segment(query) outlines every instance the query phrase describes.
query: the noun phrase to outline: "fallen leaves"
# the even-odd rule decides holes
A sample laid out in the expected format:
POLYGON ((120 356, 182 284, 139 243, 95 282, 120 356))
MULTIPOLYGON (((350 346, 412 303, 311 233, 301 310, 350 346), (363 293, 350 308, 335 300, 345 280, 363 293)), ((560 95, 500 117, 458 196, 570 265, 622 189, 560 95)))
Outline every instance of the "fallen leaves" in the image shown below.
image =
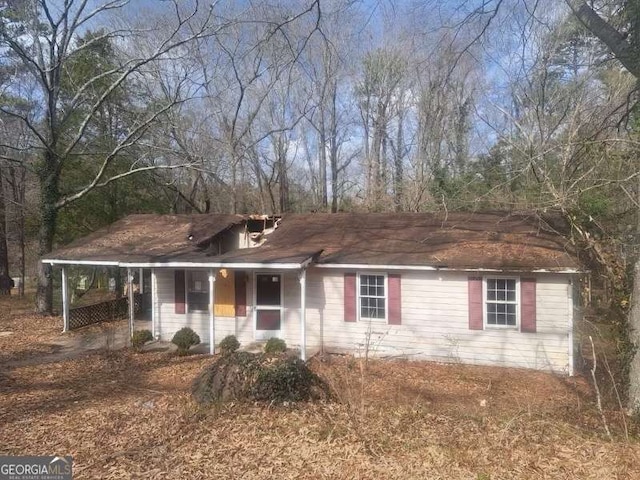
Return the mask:
POLYGON ((99 351, 82 357, 38 365, 38 354, 29 365, 0 369, 0 454, 73 454, 75 478, 123 479, 208 478, 386 478, 474 479, 481 478, 529 479, 534 478, 640 478, 640 447, 637 442, 607 441, 601 436, 588 382, 581 378, 570 380, 541 372, 431 363, 370 361, 366 369, 358 367, 358 359, 334 356, 311 362, 313 370, 330 380, 341 402, 277 405, 229 403, 206 409, 198 407, 189 396, 190 381, 212 360, 207 356, 178 357, 157 351, 138 355, 125 350, 116 352, 99 351))

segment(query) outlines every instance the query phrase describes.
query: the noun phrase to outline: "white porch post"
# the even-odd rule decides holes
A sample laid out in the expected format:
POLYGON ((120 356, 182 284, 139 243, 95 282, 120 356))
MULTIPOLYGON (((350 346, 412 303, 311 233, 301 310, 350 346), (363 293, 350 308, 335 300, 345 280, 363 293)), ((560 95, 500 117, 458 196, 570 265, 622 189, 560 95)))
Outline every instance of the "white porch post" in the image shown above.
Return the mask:
POLYGON ((301 297, 300 302, 300 323, 301 321, 300 329, 301 333, 300 350, 300 354, 301 360, 306 361, 306 269, 303 269, 299 275, 301 297))
POLYGON ((129 311, 129 341, 130 343, 133 335, 134 311, 134 303, 133 280, 133 272, 131 268, 127 268, 128 295, 129 311))
POLYGON ((157 284, 156 271, 153 267, 151 270, 151 329, 154 339, 158 339, 159 335, 157 331, 157 308, 156 304, 157 300, 157 284))
POLYGON ((568 282, 568 316, 569 320, 568 337, 568 370, 569 376, 574 376, 574 332, 573 334, 574 326, 574 282, 578 279, 570 278, 568 282))
POLYGON ((143 276, 143 268, 139 268, 139 293, 142 294, 144 293, 143 276))
POLYGON ((214 269, 210 269, 209 272, 209 325, 210 329, 209 332, 209 345, 210 343, 209 353, 214 356, 215 352, 215 288, 216 272, 214 269))
POLYGON ((69 322, 69 306, 68 283, 68 279, 66 267, 62 265, 62 283, 61 287, 62 291, 62 303, 63 325, 63 333, 69 331, 70 327, 69 322))

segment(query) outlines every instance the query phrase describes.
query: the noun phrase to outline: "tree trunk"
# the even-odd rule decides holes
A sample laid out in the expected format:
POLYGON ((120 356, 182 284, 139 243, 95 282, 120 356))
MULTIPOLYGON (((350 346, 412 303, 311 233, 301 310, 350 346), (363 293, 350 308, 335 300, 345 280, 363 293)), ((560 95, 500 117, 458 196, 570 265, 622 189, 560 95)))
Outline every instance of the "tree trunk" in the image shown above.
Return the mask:
POLYGON ((339 141, 338 136, 337 89, 337 85, 334 81, 331 88, 331 106, 329 142, 330 150, 329 148, 330 156, 329 154, 331 173, 331 195, 332 199, 331 206, 331 213, 336 213, 338 210, 338 198, 339 193, 338 178, 339 167, 338 150, 339 141))
POLYGON ((339 168, 338 161, 338 148, 337 127, 332 129, 331 135, 330 146, 331 183, 331 196, 332 200, 331 205, 331 213, 337 213, 338 209, 339 190, 338 179, 339 168))
POLYGON ((403 198, 404 194, 403 189, 403 165, 404 135, 403 126, 404 118, 401 112, 398 119, 398 123, 396 139, 396 147, 394 159, 394 197, 395 211, 400 212, 403 208, 403 198))
POLYGON ((635 264, 634 272, 633 287, 631 298, 631 307, 628 316, 629 339, 635 348, 635 352, 633 358, 630 363, 629 376, 628 405, 631 411, 637 414, 640 413, 640 353, 638 349, 640 346, 640 259, 638 259, 635 264))
MULTIPOLYGON (((59 199, 58 181, 59 176, 53 155, 47 151, 39 177, 40 189, 41 221, 38 236, 38 258, 41 258, 52 251, 56 227, 58 210, 56 204, 59 199)), ((38 261, 38 279, 36 293, 36 312, 45 315, 53 315, 53 279, 51 266, 38 261)))
POLYGON ((2 168, 0 165, 0 295, 10 295, 13 282, 9 274, 8 251, 6 229, 6 224, 5 201, 3 176, 2 168))
MULTIPOLYGON (((595 35, 609 48, 616 58, 634 77, 640 78, 640 57, 633 45, 629 40, 628 35, 619 31, 602 17, 590 6, 584 0, 565 0, 566 3, 581 23, 590 31, 595 35)), ((635 33, 635 27, 633 20, 630 31, 635 33)), ((635 35, 631 35, 632 40, 635 35)))
POLYGON ((327 159, 326 148, 327 146, 326 129, 324 117, 324 110, 321 110, 319 139, 318 152, 318 175, 319 179, 318 181, 320 197, 320 205, 323 211, 325 210, 328 204, 327 185, 327 159))
POLYGON ((279 182, 280 186, 279 191, 279 209, 281 214, 289 212, 291 208, 289 193, 289 183, 287 173, 287 153, 285 145, 285 140, 280 135, 276 141, 276 153, 279 182))
POLYGON ((20 254, 20 282, 18 290, 20 297, 24 296, 25 292, 26 262, 26 252, 25 213, 26 169, 22 167, 17 169, 13 167, 10 170, 13 189, 13 198, 14 202, 17 207, 16 224, 20 254))

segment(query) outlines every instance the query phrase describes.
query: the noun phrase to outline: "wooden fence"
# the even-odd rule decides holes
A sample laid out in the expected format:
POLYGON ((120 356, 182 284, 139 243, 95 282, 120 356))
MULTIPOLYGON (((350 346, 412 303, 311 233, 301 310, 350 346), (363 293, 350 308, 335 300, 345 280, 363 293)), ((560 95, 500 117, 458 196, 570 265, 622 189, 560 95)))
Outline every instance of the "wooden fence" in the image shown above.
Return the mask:
MULTIPOLYGON (((102 322, 128 318, 129 313, 128 306, 129 304, 128 297, 123 297, 118 299, 106 301, 84 306, 74 307, 69 310, 69 327, 71 330, 80 328, 102 322)), ((147 309, 150 303, 150 294, 134 294, 134 314, 138 314, 147 309)))

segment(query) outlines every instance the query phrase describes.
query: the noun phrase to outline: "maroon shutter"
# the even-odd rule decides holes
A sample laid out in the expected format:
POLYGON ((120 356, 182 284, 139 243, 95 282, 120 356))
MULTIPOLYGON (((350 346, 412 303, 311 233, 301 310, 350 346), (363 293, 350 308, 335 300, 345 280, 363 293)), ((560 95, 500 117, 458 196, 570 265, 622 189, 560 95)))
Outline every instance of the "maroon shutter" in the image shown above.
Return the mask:
POLYGON ((389 316, 388 323, 392 325, 401 325, 401 278, 399 274, 388 274, 388 310, 389 316))
POLYGON ((185 314, 186 309, 185 280, 185 270, 174 270, 174 291, 175 293, 174 298, 175 314, 185 314))
POLYGON ((521 307, 521 332, 536 333, 536 278, 522 278, 520 281, 521 307))
POLYGON ((357 298, 356 291, 356 273, 344 273, 344 322, 355 322, 357 318, 356 309, 356 302, 357 298))
POLYGON ((483 330, 483 281, 482 277, 468 277, 468 298, 469 320, 469 329, 474 330, 483 330))
POLYGON ((247 313, 246 296, 246 273, 241 271, 235 271, 235 312, 236 316, 242 316, 246 317, 247 313))

